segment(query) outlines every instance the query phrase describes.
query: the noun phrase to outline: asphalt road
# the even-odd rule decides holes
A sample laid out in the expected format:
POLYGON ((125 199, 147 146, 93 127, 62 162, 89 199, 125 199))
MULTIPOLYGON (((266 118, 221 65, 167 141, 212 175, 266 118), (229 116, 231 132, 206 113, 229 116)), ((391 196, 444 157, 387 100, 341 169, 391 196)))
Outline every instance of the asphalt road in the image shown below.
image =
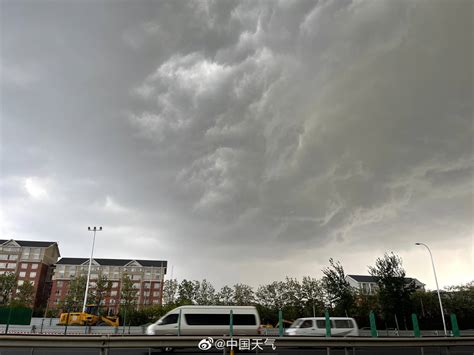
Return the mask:
MULTIPOLYGON (((474 347, 451 347, 448 353, 445 348, 437 348, 424 348, 423 354, 420 348, 361 348, 354 351, 349 348, 346 354, 343 348, 329 351, 331 355, 394 355, 398 354, 409 355, 474 355, 474 347)), ((99 349, 34 349, 34 353, 29 349, 0 349, 0 355, 100 355, 99 349)), ((327 355, 326 349, 299 349, 295 348, 291 349, 276 349, 276 350, 266 349, 263 352, 259 350, 259 354, 286 355, 327 355)), ((110 349, 108 355, 140 355, 159 354, 161 351, 152 352, 147 349, 110 349)), ((173 353, 182 355, 185 354, 223 354, 223 351, 201 351, 198 349, 176 349, 173 353)), ((235 354, 255 354, 255 352, 240 352, 236 351, 235 354)), ((229 355, 229 351, 225 354, 229 355)))

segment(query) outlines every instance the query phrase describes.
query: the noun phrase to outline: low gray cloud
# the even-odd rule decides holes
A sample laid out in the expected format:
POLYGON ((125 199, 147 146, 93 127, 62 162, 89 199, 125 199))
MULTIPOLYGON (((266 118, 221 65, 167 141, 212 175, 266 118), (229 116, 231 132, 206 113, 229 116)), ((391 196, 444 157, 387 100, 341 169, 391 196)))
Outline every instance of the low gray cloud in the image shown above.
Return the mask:
POLYGON ((105 226, 97 245, 97 255, 111 257, 168 258, 177 277, 214 279, 217 284, 243 282, 255 285, 286 276, 318 275, 330 256, 341 260, 349 272, 364 272, 384 251, 393 250, 403 255, 407 271, 431 285, 430 270, 418 262, 420 254, 412 244, 420 239, 432 245, 439 258, 442 285, 468 280, 473 270, 473 142, 472 3, 468 1, 365 1, 230 2, 226 1, 38 4, 2 1, 2 206, 1 224, 3 237, 59 240, 63 256, 88 255, 89 241, 85 227, 94 223, 105 226), (454 270, 449 263, 450 255, 457 254, 459 262, 454 270))

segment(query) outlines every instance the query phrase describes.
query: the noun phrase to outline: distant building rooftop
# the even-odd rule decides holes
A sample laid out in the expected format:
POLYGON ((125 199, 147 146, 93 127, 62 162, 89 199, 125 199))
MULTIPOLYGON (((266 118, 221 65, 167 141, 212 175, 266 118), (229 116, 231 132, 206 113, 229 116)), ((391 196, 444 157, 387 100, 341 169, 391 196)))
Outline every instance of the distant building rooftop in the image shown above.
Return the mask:
POLYGON ((0 239, 0 245, 2 245, 12 241, 16 243, 22 247, 48 247, 54 244, 58 244, 56 242, 48 241, 28 241, 11 239, 7 240, 0 239))
MULTIPOLYGON (((129 259, 119 259, 97 258, 93 258, 93 262, 94 262, 102 266, 126 266, 131 263, 135 262, 144 267, 167 267, 167 261, 159 260, 151 260, 129 259)), ((88 265, 89 258, 74 258, 64 257, 59 260, 56 264, 61 265, 81 265, 87 263, 88 265)))

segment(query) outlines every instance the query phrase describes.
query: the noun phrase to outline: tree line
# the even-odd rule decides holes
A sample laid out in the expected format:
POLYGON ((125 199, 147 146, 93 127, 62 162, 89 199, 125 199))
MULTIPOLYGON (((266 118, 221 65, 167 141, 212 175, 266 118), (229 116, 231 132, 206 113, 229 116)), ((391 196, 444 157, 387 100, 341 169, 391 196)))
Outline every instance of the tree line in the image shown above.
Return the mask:
MULTIPOLYGON (((123 318, 126 313, 131 314, 137 307, 137 298, 139 290, 135 286, 129 275, 124 274, 121 279, 120 293, 115 297, 109 297, 113 281, 108 279, 105 275, 100 275, 98 279, 94 281, 94 286, 88 288, 87 304, 97 305, 99 314, 104 315, 109 312, 107 307, 103 307, 106 297, 119 300, 119 312, 123 318)), ((49 316, 56 316, 61 312, 75 312, 82 311, 83 306, 87 280, 85 275, 81 275, 71 279, 66 295, 62 301, 53 309, 51 309, 47 312, 49 316)), ((109 305, 111 308, 116 305, 109 305)))
MULTIPOLYGON (((374 311, 379 329, 391 328, 411 329, 411 313, 417 313, 421 329, 442 329, 441 314, 436 291, 428 291, 417 289, 413 281, 407 278, 400 257, 391 253, 377 259, 374 265, 368 267, 368 273, 375 278, 377 286, 375 293, 368 294, 359 289, 352 288, 347 280, 343 265, 339 262, 329 258, 329 265, 322 270, 323 277, 319 279, 309 276, 303 277, 301 281, 295 278, 287 277, 282 281, 276 281, 254 288, 248 285, 239 283, 232 286, 226 285, 218 290, 206 279, 201 281, 184 279, 180 282, 176 279, 165 280, 163 290, 163 305, 137 305, 138 292, 128 274, 122 277, 121 284, 119 309, 121 318, 126 320, 127 324, 138 325, 153 322, 170 310, 181 305, 255 305, 258 309, 263 323, 277 324, 278 318, 278 310, 282 310, 285 319, 289 321, 306 316, 323 316, 326 309, 333 316, 348 316, 356 319, 360 327, 369 326, 369 312, 374 311)), ((449 324, 449 313, 456 313, 460 328, 473 327, 470 323, 474 317, 474 281, 467 284, 445 288, 442 292, 442 298, 445 311, 445 318, 449 324)), ((86 280, 85 276, 80 276, 71 280, 66 297, 55 309, 49 309, 48 316, 57 316, 60 311, 81 311, 83 302, 86 280)), ((15 297, 10 297, 11 290, 16 286, 15 275, 0 275, 0 305, 10 302, 25 305, 32 303, 28 296, 32 285, 25 283, 19 287, 15 297)), ((88 303, 101 306, 111 289, 112 281, 101 275, 94 287, 89 289, 88 303)))
MULTIPOLYGON (((369 326, 369 312, 374 311, 379 328, 411 329, 411 314, 416 312, 422 329, 442 329, 442 320, 436 291, 428 291, 417 289, 414 280, 407 278, 400 257, 392 253, 387 253, 382 257, 378 258, 373 266, 368 266, 368 273, 373 276, 377 286, 374 293, 368 294, 359 289, 353 288, 346 279, 346 275, 343 266, 340 262, 329 259, 329 265, 322 270, 323 276, 320 280, 307 275, 300 281, 294 278, 286 277, 284 281, 277 281, 261 286, 254 290, 251 286, 239 283, 232 286, 226 285, 217 291, 207 279, 200 281, 183 280, 179 283, 177 279, 165 280, 163 292, 163 300, 168 309, 181 305, 256 305, 264 323, 276 324, 279 310, 283 311, 284 319, 291 320, 307 316, 323 316, 326 309, 332 316, 347 316, 356 318, 360 327, 369 326)), ((464 285, 448 287, 442 291, 442 297, 446 319, 449 323, 449 313, 456 313, 461 328, 472 327, 470 323, 474 317, 474 281, 464 285)))
MULTIPOLYGON (((31 281, 25 280, 21 285, 17 286, 18 282, 17 276, 12 272, 0 275, 0 307, 23 307, 32 308, 34 299, 35 289, 31 281)), ((85 275, 81 275, 70 280, 66 295, 63 300, 53 308, 47 310, 47 316, 58 316, 60 312, 74 312, 81 311, 83 305, 87 280, 85 275)), ((99 313, 107 313, 106 309, 100 307, 104 305, 104 300, 110 293, 112 286, 112 281, 102 274, 95 282, 94 287, 90 287, 88 291, 87 303, 99 306, 99 313)), ((139 290, 135 288, 133 282, 128 275, 124 274, 121 280, 120 296, 118 298, 120 301, 119 308, 122 313, 128 312, 131 313, 137 306, 136 300, 139 290)), ((43 316, 45 309, 36 309, 34 313, 37 316, 43 316)))

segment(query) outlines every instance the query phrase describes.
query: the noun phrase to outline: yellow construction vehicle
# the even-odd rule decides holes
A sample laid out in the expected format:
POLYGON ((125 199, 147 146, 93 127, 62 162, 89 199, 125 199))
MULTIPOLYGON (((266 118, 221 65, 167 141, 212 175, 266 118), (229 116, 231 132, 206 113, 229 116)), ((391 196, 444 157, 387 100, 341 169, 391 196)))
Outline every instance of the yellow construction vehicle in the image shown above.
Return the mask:
POLYGON ((77 325, 84 326, 82 325, 95 326, 108 326, 119 327, 119 316, 103 316, 99 315, 98 309, 98 305, 86 305, 86 312, 68 312, 60 314, 60 319, 58 325, 77 325))

